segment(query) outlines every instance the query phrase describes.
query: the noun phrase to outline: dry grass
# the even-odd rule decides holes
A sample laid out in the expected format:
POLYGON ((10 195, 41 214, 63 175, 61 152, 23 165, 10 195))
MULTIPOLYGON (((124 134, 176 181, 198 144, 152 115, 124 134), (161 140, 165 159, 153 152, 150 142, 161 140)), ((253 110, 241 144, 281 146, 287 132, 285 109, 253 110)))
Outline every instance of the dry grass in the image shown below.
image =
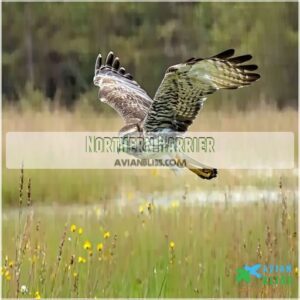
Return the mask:
MULTIPOLYGON (((4 211, 3 220, 4 243, 3 248, 3 287, 2 296, 7 297, 74 297, 90 298, 99 297, 256 297, 297 297, 297 274, 297 204, 295 195, 288 193, 280 186, 276 191, 280 200, 275 202, 269 200, 235 204, 228 198, 225 204, 220 202, 212 203, 201 206, 191 206, 184 203, 189 196, 188 192, 182 199, 165 208, 156 205, 155 199, 145 199, 141 205, 137 205, 136 199, 128 198, 129 203, 135 203, 135 205, 121 208, 113 204, 90 206, 46 207, 31 206, 31 201, 25 201, 25 192, 20 192, 22 199, 20 209, 4 211), (288 274, 292 283, 267 285, 255 278, 249 283, 244 282, 238 283, 236 279, 238 268, 255 263, 292 266, 292 272, 288 274)), ((25 181, 21 176, 20 191, 25 181)), ((272 276, 282 276, 281 272, 272 276)))
MULTIPOLYGON (((12 131, 118 131, 121 127, 123 123, 122 119, 114 112, 108 115, 93 113, 92 111, 84 112, 76 110, 74 112, 58 109, 51 111, 47 109, 39 112, 26 111, 22 113, 18 112, 15 107, 7 107, 3 113, 3 132, 12 131)), ((297 132, 298 122, 298 112, 292 109, 288 109, 280 111, 268 106, 257 107, 257 109, 243 112, 239 111, 234 108, 224 111, 211 111, 204 108, 200 113, 198 117, 191 127, 190 131, 285 131, 290 131, 297 132)))
MULTIPOLYGON (((78 203, 90 203, 120 197, 134 191, 138 194, 144 195, 158 191, 172 191, 188 185, 195 191, 204 189, 209 190, 219 188, 233 188, 237 186, 253 186, 263 188, 272 188, 276 187, 281 177, 287 188, 295 189, 297 185, 297 179, 292 171, 273 171, 266 174, 262 172, 250 171, 236 171, 220 170, 218 180, 202 181, 189 172, 182 172, 177 176, 170 170, 161 170, 157 172, 152 170, 51 170, 28 170, 29 175, 35 183, 34 196, 39 202, 78 203)), ((109 131, 118 130, 122 124, 122 120, 114 115, 105 116, 91 112, 57 110, 51 111, 46 109, 40 112, 26 111, 22 113, 18 112, 15 107, 7 107, 3 114, 3 132, 12 131, 109 131)), ((191 130, 208 131, 291 131, 297 132, 297 112, 293 110, 278 111, 268 106, 254 111, 242 112, 236 110, 215 112, 203 110, 198 118, 192 126, 191 130)), ((4 205, 14 205, 17 195, 15 183, 18 177, 18 171, 3 169, 4 180, 3 191, 4 205)))
MULTIPOLYGON (((9 297, 100 297, 296 297, 298 292, 297 275, 297 221, 297 204, 294 192, 297 187, 297 178, 292 171, 275 171, 267 174, 247 171, 221 171, 218 179, 210 182, 200 180, 191 174, 176 176, 169 171, 154 171, 74 170, 26 170, 25 177, 17 171, 3 169, 3 225, 2 297, 9 297), (264 285, 262 281, 254 280, 250 283, 236 283, 236 271, 244 265, 253 263, 270 264, 291 264, 293 268, 291 284, 264 285), (262 190, 271 189, 281 201, 267 199, 234 204, 228 191, 236 189, 244 190, 250 185, 262 190), (224 197, 218 202, 198 206, 185 203, 191 193, 216 190, 224 190, 224 197), (177 198, 166 208, 156 205, 157 195, 169 195, 176 190, 180 190, 181 198, 177 198), (118 198, 126 202, 125 208, 114 204, 118 198), (41 202, 52 205, 40 206, 41 202)), ((63 110, 18 113, 15 108, 6 108, 3 115, 3 125, 4 133, 8 131, 107 131, 118 130, 122 122, 118 117, 103 117, 94 113, 68 112, 63 110)), ((278 111, 268 108, 247 112, 220 112, 204 111, 193 125, 191 130, 212 131, 297 131, 297 112, 292 110, 278 111)))

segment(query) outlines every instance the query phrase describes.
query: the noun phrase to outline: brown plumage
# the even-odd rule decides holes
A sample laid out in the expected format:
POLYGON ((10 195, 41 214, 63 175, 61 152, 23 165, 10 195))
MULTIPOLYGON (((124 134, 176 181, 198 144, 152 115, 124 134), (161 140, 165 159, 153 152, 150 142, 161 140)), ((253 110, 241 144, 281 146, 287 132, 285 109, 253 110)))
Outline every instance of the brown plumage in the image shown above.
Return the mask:
MULTIPOLYGON (((208 58, 191 58, 184 62, 168 68, 153 100, 147 94, 138 84, 133 78, 131 74, 126 72, 125 68, 121 66, 119 58, 114 56, 112 52, 108 54, 104 64, 102 64, 102 58, 100 54, 96 61, 95 69, 94 84, 99 87, 99 97, 101 101, 107 103, 117 111, 123 118, 125 122, 125 126, 120 130, 123 132, 135 130, 146 133, 171 131, 172 132, 185 132, 196 117, 208 95, 213 93, 220 89, 235 89, 247 86, 260 78, 259 74, 253 73, 258 67, 254 64, 242 64, 253 58, 249 54, 233 57, 234 53, 234 49, 230 49, 208 58)), ((210 179, 216 176, 216 169, 203 168, 199 169, 194 165, 190 169, 202 178, 210 179)))

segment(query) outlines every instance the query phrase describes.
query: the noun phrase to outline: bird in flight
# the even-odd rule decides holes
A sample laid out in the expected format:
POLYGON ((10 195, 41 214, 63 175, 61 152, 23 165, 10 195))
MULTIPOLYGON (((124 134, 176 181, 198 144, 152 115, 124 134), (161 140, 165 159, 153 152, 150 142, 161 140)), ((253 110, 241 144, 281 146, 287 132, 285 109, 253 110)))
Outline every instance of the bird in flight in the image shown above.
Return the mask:
MULTIPOLYGON (((124 134, 147 133, 163 134, 167 132, 185 133, 203 106, 204 102, 209 95, 221 89, 238 89, 249 85, 260 78, 259 74, 253 72, 258 68, 256 64, 243 64, 253 57, 248 54, 234 57, 234 49, 230 49, 208 58, 191 58, 184 62, 169 67, 166 71, 163 79, 153 99, 147 93, 120 64, 120 60, 110 51, 102 64, 102 55, 98 55, 95 66, 94 84, 99 87, 99 99, 117 111, 124 120, 125 126, 121 128, 120 133, 124 134)), ((205 166, 188 158, 186 167, 203 179, 211 179, 217 176, 217 169, 205 166)))

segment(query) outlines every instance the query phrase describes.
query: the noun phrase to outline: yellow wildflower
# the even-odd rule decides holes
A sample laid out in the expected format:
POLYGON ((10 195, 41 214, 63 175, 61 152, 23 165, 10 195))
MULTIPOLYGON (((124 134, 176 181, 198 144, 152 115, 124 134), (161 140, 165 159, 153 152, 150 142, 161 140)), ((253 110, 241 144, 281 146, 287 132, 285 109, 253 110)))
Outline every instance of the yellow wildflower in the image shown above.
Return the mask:
POLYGON ((11 280, 11 276, 9 271, 7 270, 5 273, 5 278, 8 282, 9 281, 11 280))
POLYGON ((91 250, 92 246, 91 242, 87 240, 87 241, 84 242, 83 247, 85 250, 91 250))
POLYGON ((73 277, 75 277, 75 279, 78 275, 78 273, 77 272, 73 272, 73 277))
POLYGON ((86 263, 86 259, 83 257, 79 256, 78 259, 78 263, 86 263))
POLYGON ((151 214, 152 209, 153 211, 153 206, 151 202, 148 202, 147 206, 149 214, 150 212, 151 214))
POLYGON ((133 200, 134 196, 134 193, 132 192, 128 192, 127 194, 127 198, 129 201, 133 200))
POLYGON ((97 245, 97 249, 98 251, 102 251, 103 247, 103 244, 102 243, 98 243, 97 245))
POLYGON ((110 232, 108 231, 106 231, 103 236, 104 236, 105 239, 108 239, 110 236, 110 232))
POLYGON ((171 203, 171 207, 174 208, 178 208, 179 206, 179 201, 177 200, 173 200, 171 203))
POLYGON ((142 205, 140 205, 139 208, 139 213, 143 214, 144 210, 144 206, 142 205))
POLYGON ((96 211, 96 216, 99 217, 100 217, 101 213, 101 212, 100 208, 97 208, 96 211))
POLYGON ((36 254, 35 256, 34 254, 30 259, 33 265, 36 261, 37 259, 37 258, 36 254))
POLYGON ((157 169, 152 169, 151 171, 151 175, 154 177, 159 175, 159 170, 157 169))
POLYGON ((35 299, 41 299, 41 297, 39 291, 36 291, 35 294, 35 299))
POLYGON ((83 231, 83 228, 79 227, 78 230, 78 234, 81 235, 82 235, 83 231))
POLYGON ((8 266, 11 268, 13 268, 14 264, 14 261, 9 261, 8 266))
POLYGON ((175 247, 175 245, 174 241, 171 241, 169 244, 170 249, 173 250, 175 247))
POLYGON ((72 224, 70 228, 71 233, 72 232, 76 232, 76 230, 77 228, 75 224, 72 224))

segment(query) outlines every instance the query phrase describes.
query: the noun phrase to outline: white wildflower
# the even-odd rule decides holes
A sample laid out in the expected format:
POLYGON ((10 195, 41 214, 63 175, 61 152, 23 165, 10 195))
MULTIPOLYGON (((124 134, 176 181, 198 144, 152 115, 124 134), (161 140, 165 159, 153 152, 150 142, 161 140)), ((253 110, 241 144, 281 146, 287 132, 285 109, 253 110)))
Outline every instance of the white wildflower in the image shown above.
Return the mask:
POLYGON ((20 288, 20 292, 23 294, 27 294, 28 293, 28 289, 26 285, 22 285, 20 288))

